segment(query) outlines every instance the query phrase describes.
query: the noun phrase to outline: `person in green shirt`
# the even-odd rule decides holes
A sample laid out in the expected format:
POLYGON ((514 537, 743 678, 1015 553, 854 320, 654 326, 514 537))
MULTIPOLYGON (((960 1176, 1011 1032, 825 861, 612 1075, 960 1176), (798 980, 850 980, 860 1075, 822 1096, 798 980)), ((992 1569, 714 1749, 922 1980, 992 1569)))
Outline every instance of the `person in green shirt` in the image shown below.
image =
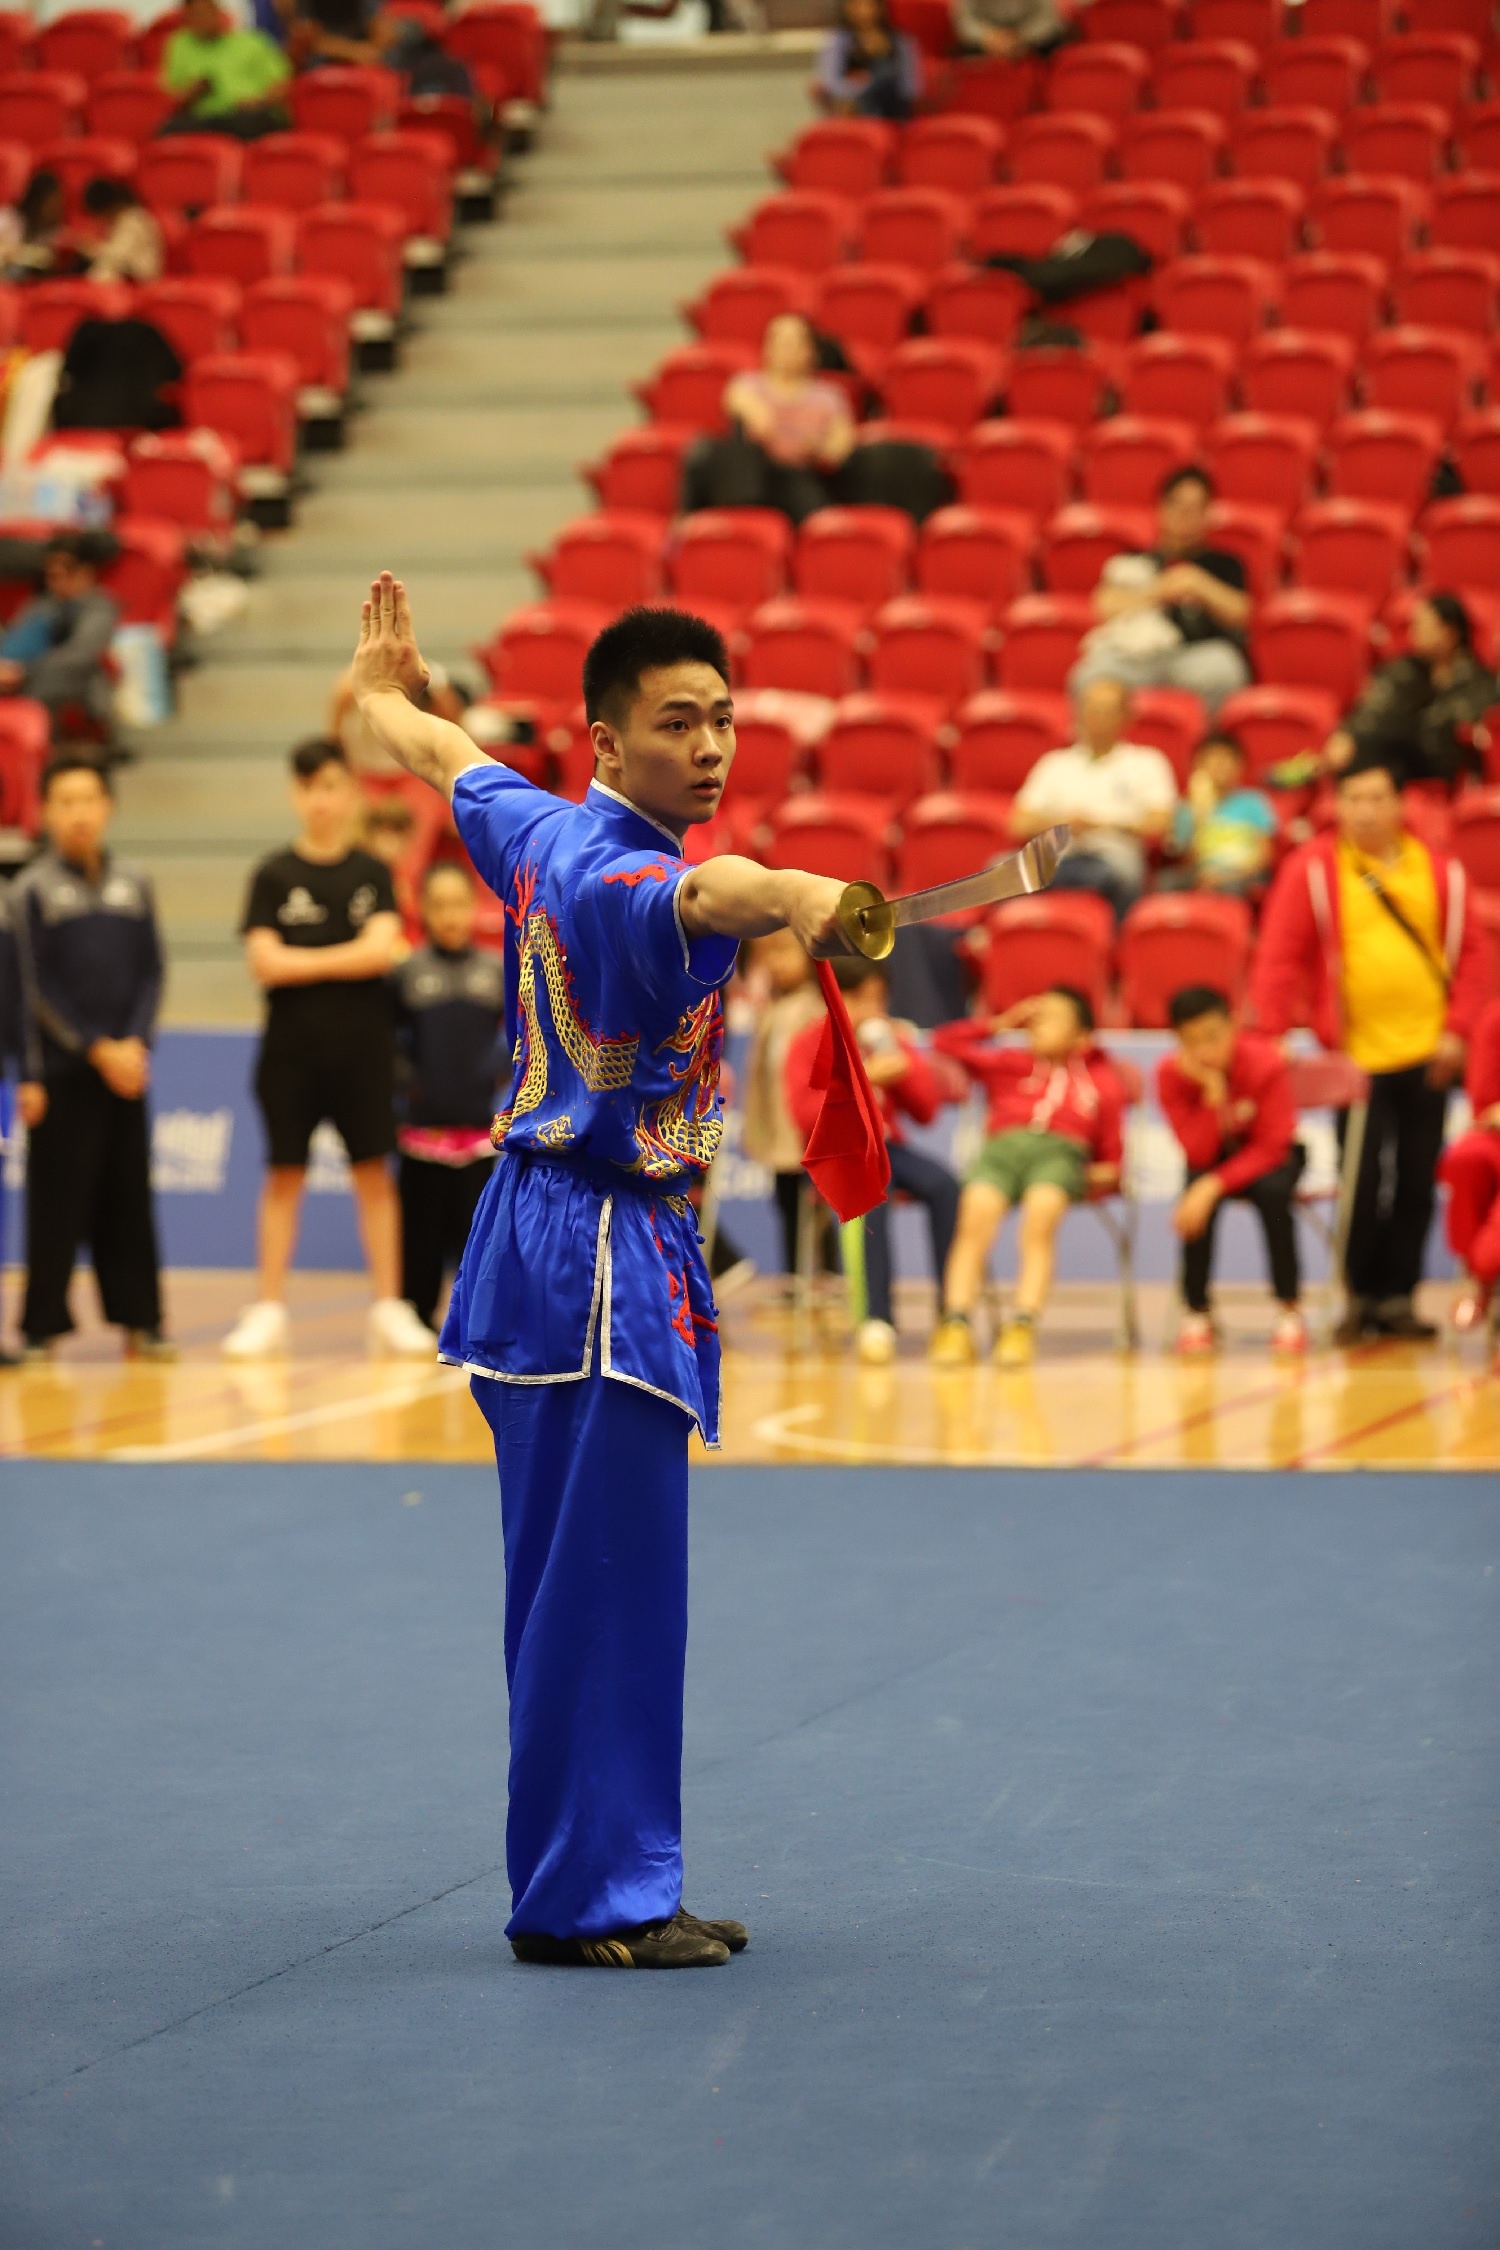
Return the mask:
POLYGON ((166 42, 162 64, 162 85, 180 104, 161 132, 217 132, 248 140, 286 127, 288 114, 276 94, 292 73, 286 54, 260 30, 236 28, 213 0, 185 0, 185 24, 166 42))

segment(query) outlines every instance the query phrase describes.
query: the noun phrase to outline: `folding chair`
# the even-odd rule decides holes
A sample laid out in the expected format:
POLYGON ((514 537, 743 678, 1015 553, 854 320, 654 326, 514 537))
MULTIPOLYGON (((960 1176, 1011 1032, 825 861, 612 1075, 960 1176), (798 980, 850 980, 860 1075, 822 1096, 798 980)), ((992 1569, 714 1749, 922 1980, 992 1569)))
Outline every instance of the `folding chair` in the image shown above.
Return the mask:
POLYGON ((1294 1212, 1309 1227, 1327 1254, 1328 1270, 1323 1296, 1325 1330, 1331 1336, 1337 1320, 1337 1292, 1347 1292, 1347 1245, 1367 1119, 1370 1080, 1343 1054, 1320 1051, 1289 1056, 1292 1098, 1299 1116, 1331 1110, 1346 1118, 1337 1177, 1331 1190, 1300 1182, 1293 1199, 1294 1212))

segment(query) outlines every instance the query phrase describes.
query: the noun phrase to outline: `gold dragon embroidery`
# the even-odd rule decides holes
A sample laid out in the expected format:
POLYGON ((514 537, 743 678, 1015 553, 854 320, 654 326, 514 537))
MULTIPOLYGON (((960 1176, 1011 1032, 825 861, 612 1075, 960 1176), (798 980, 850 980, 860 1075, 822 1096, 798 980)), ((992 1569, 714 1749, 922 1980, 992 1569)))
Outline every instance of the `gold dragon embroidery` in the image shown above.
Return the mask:
POLYGON ((666 1178, 687 1168, 706 1170, 718 1150, 724 1127, 716 1106, 719 1061, 722 1047, 722 1018, 718 992, 710 992, 684 1015, 656 1052, 683 1056, 681 1064, 667 1064, 675 1091, 644 1111, 634 1131, 639 1155, 638 1169, 650 1178, 666 1178))

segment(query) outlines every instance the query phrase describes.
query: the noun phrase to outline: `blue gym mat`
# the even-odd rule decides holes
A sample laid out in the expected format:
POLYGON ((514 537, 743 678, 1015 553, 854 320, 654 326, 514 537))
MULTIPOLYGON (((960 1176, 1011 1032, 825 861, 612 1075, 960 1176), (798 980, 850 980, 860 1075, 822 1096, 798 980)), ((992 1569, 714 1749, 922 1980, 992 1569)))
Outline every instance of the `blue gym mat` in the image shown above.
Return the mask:
POLYGON ((1500 1488, 1475 1477, 710 1470, 696 1478, 686 1798, 690 1906, 751 1922, 752 1950, 720 1970, 671 1976, 521 1969, 503 1945, 501 1547, 492 1477, 434 1467, 91 1467, 7 1464, 0 1494, 0 2242, 6 2250, 1310 2250, 1492 2250, 1500 2235, 1496 1934, 1500 1488))

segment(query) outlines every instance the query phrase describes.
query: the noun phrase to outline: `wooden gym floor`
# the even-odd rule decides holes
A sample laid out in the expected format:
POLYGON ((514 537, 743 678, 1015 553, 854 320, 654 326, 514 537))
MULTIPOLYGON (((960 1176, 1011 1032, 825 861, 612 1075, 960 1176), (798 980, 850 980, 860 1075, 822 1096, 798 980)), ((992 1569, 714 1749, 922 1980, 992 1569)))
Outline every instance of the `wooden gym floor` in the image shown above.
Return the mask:
MULTIPOLYGON (((901 1304, 902 1352, 893 1368, 861 1369, 847 1350, 836 1301, 798 1322, 775 1282, 757 1281, 725 1305, 725 1446, 709 1462, 1257 1468, 1500 1468, 1500 1386, 1479 1343, 1315 1348, 1302 1365, 1278 1366, 1264 1348, 1268 1308, 1259 1291, 1220 1293, 1229 1339, 1219 1359, 1181 1366, 1162 1348, 1170 1311, 1165 1289, 1143 1290, 1144 1346, 1131 1356, 1110 1347, 1111 1293, 1080 1286, 1060 1291, 1030 1373, 932 1371, 921 1352, 931 1307, 918 1287, 901 1304)), ((181 1270, 168 1277, 170 1327, 183 1348, 180 1363, 166 1367, 123 1362, 116 1336, 96 1325, 88 1278, 75 1285, 80 1330, 49 1364, 0 1374, 0 1459, 481 1461, 489 1458, 487 1434, 458 1372, 419 1363, 373 1362, 362 1354, 363 1288, 352 1274, 297 1275, 292 1296, 295 1354, 284 1362, 235 1367, 217 1357, 217 1344, 248 1295, 246 1274, 181 1270)), ((13 1316, 17 1284, 9 1275, 4 1296, 13 1316)))

